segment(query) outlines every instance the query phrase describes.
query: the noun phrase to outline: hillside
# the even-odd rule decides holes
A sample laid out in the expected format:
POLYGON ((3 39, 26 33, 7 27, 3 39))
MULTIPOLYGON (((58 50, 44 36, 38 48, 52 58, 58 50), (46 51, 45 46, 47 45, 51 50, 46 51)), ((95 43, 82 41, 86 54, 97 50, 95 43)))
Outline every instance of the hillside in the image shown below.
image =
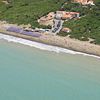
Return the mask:
POLYGON ((0 0, 0 20, 5 20, 11 23, 26 24, 30 23, 33 27, 39 26, 37 22, 37 19, 42 16, 47 14, 47 13, 51 11, 55 11, 59 9, 61 6, 64 0, 8 0, 9 2, 9 4, 6 4, 2 2, 4 0, 0 0))
POLYGON ((72 20, 65 22, 63 26, 72 29, 72 32, 70 33, 66 33, 60 32, 59 35, 64 36, 68 35, 69 34, 71 38, 74 38, 85 41, 89 40, 89 38, 91 38, 95 40, 90 42, 92 42, 96 44, 100 44, 100 1, 98 0, 96 1, 95 2, 95 6, 89 6, 91 5, 85 6, 83 6, 77 3, 72 3, 70 2, 66 5, 65 5, 63 9, 67 11, 71 11, 80 12, 80 16, 81 18, 77 20, 72 20))
POLYGON ((84 6, 80 4, 76 3, 69 2, 71 1, 69 0, 6 0, 9 1, 8 4, 6 4, 3 2, 2 1, 4 0, 1 0, 0 3, 0 20, 5 20, 10 23, 25 24, 29 24, 29 22, 32 26, 32 28, 37 27, 45 27, 43 26, 42 26, 37 23, 37 19, 45 15, 50 12, 54 11, 54 12, 62 8, 60 7, 65 3, 63 2, 67 2, 68 3, 63 6, 63 10, 67 11, 71 11, 80 12, 80 19, 76 20, 73 19, 68 21, 64 23, 63 27, 67 27, 71 29, 72 30, 71 33, 67 33, 61 32, 57 35, 63 36, 70 35, 71 38, 75 38, 81 40, 85 40, 83 41, 89 40, 89 38, 95 39, 94 40, 90 42, 97 44, 100 44, 100 2, 99 0, 95 0, 95 5, 93 6, 87 5, 89 6, 84 6))

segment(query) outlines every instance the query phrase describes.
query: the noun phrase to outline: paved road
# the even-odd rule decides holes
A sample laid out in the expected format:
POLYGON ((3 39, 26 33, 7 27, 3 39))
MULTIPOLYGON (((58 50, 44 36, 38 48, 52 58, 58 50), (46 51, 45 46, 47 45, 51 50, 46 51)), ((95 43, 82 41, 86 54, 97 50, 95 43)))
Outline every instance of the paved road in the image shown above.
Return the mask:
POLYGON ((64 21, 56 19, 54 19, 54 25, 53 25, 51 30, 54 35, 55 35, 60 32, 60 31, 62 28, 63 23, 64 21))

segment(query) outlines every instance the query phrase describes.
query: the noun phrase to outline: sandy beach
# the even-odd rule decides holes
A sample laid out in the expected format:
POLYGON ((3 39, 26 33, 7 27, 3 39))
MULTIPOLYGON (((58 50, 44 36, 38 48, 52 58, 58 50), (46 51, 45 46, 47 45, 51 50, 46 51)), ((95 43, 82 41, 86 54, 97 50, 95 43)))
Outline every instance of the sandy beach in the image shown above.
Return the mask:
POLYGON ((21 34, 19 33, 9 32, 5 30, 2 26, 1 24, 0 26, 0 33, 3 33, 4 34, 13 36, 18 37, 29 40, 38 42, 43 43, 50 45, 56 46, 72 50, 85 53, 94 55, 99 56, 100 56, 100 46, 98 45, 93 44, 86 41, 82 41, 74 39, 72 39, 68 37, 64 37, 51 35, 46 33, 45 35, 45 33, 41 33, 41 36, 39 37, 34 37, 26 35, 21 34))
POLYGON ((13 36, 18 37, 29 40, 43 43, 50 45, 56 46, 72 50, 85 53, 90 54, 91 54, 95 55, 100 56, 100 46, 98 45, 93 44, 86 42, 81 41, 74 39, 73 39, 66 37, 54 36, 46 34, 42 34, 42 36, 38 38, 30 36, 24 35, 17 33, 10 32, 6 31, 0 29, 0 33, 3 33, 4 34, 13 36))

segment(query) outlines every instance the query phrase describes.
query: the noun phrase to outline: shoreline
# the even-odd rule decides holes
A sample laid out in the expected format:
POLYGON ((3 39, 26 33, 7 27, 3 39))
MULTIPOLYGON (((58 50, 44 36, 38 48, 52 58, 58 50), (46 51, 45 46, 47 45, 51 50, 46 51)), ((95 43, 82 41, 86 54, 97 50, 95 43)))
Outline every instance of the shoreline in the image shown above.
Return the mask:
POLYGON ((41 43, 35 41, 31 41, 26 39, 16 37, 8 35, 7 35, 0 33, 0 39, 7 40, 5 41, 11 42, 18 43, 29 46, 34 47, 41 50, 45 51, 46 50, 47 51, 59 53, 65 53, 75 55, 81 55, 85 56, 94 57, 100 59, 100 57, 95 55, 92 55, 80 52, 71 50, 64 48, 50 45, 41 43))
MULTIPOLYGON (((43 44, 42 43, 46 45, 53 46, 64 49, 67 49, 71 51, 76 52, 76 54, 91 55, 91 56, 100 57, 100 46, 98 45, 93 44, 77 40, 71 39, 67 37, 54 36, 46 34, 42 34, 41 38, 40 36, 39 38, 26 35, 21 34, 19 33, 9 32, 4 30, 0 30, 0 33, 6 35, 12 36, 20 38, 31 41, 32 43, 32 41, 35 42, 39 43, 43 44)), ((58 51, 59 53, 59 50, 58 51)))

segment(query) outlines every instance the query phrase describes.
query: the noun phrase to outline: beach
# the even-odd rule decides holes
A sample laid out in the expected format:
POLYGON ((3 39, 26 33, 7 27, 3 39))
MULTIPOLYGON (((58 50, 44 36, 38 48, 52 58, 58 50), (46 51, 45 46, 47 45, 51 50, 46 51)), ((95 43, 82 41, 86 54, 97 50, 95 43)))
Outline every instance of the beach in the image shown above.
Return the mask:
MULTIPOLYGON (((19 32, 11 32, 14 30, 18 30, 16 31, 20 30, 21 27, 21 31, 24 30, 25 25, 21 25, 19 26, 16 24, 10 24, 4 21, 0 21, 0 33, 7 35, 8 35, 24 39, 36 42, 45 44, 53 46, 55 46, 71 50, 78 52, 80 52, 93 55, 100 56, 100 45, 98 45, 91 43, 88 41, 82 41, 75 39, 73 39, 67 36, 65 37, 60 36, 51 34, 49 33, 36 32, 35 35, 40 35, 38 36, 33 36, 26 34, 22 34, 19 32), (11 31, 8 30, 10 29, 11 31)), ((30 29, 28 25, 26 25, 27 29, 30 29)), ((21 42, 21 40, 18 41, 21 42)), ((32 32, 31 33, 32 35, 32 32)))
POLYGON ((9 35, 25 39, 32 41, 33 41, 46 44, 60 47, 76 51, 80 52, 94 55, 99 56, 100 56, 100 46, 98 45, 92 44, 88 42, 81 41, 74 39, 68 38, 70 37, 65 37, 55 36, 47 34, 42 34, 41 32, 42 35, 41 36, 37 38, 38 37, 34 37, 30 36, 17 33, 11 32, 5 31, 7 30, 1 30, 0 28, 0 33, 2 33, 6 35, 9 35))

